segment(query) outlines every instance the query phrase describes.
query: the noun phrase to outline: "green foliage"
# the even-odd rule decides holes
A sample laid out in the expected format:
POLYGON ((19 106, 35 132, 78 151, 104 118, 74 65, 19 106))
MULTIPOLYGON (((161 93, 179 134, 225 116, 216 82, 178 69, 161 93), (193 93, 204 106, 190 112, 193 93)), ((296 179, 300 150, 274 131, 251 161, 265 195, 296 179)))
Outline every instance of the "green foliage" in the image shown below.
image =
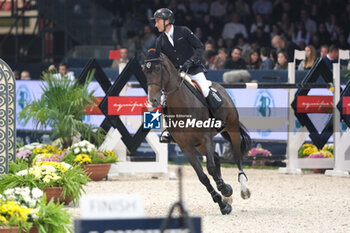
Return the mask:
POLYGON ((11 174, 14 174, 18 172, 19 171, 28 169, 28 162, 22 159, 18 159, 17 157, 16 162, 10 161, 9 166, 9 172, 7 173, 11 174))
POLYGON ((102 143, 104 135, 102 130, 82 122, 81 119, 86 113, 86 108, 94 103, 94 91, 89 92, 88 87, 94 72, 88 74, 88 81, 82 85, 77 82, 73 82, 67 79, 58 79, 54 78, 52 73, 48 72, 47 73, 43 72, 43 78, 45 82, 42 86, 43 94, 41 98, 27 105, 20 113, 20 118, 27 122, 32 119, 36 124, 36 128, 51 126, 53 137, 59 136, 58 137, 62 138, 64 148, 69 147, 72 143, 72 137, 79 135, 91 141, 93 139, 97 144, 102 143))
POLYGON ((41 203, 40 208, 37 219, 35 219, 34 224, 38 229, 39 233, 60 233, 73 232, 70 219, 72 216, 67 211, 67 210, 62 209, 63 205, 64 204, 55 204, 52 198, 48 204, 46 204, 46 197, 44 197, 42 202, 41 203))
MULTIPOLYGON (((88 176, 86 176, 83 170, 78 166, 76 167, 72 167, 64 172, 58 173, 61 178, 57 180, 53 180, 46 182, 32 174, 28 173, 28 171, 26 175, 9 174, 5 174, 0 177, 0 193, 5 191, 6 189, 18 187, 28 187, 31 189, 36 187, 42 190, 48 187, 63 187, 63 197, 69 196, 72 200, 75 205, 84 191, 85 193, 83 186, 90 180, 88 176)), ((13 170, 15 168, 10 168, 13 170)), ((13 166, 13 164, 10 165, 13 166)))

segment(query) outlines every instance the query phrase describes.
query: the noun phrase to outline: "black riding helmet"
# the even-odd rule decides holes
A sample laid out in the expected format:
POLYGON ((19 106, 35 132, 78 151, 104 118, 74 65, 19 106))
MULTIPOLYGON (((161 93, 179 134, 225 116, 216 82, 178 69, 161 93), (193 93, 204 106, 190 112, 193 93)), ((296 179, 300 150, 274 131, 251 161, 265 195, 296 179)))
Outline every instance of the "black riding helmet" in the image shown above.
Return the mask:
POLYGON ((154 20, 157 18, 160 18, 165 20, 169 20, 171 25, 175 23, 175 17, 173 13, 170 9, 166 8, 161 8, 156 11, 151 19, 154 20))

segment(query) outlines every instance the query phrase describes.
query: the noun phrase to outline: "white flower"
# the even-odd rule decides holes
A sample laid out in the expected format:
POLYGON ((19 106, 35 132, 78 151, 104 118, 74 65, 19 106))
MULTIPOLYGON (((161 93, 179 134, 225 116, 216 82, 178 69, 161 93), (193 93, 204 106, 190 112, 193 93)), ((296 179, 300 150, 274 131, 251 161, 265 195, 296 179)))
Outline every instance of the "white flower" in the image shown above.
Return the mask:
POLYGON ((79 154, 80 150, 79 148, 74 148, 73 152, 76 154, 79 154))
POLYGON ((88 151, 84 148, 82 148, 82 152, 85 153, 88 151))
POLYGON ((72 166, 70 164, 63 162, 60 163, 63 165, 68 169, 70 169, 72 166))
POLYGON ((43 191, 37 188, 33 188, 32 191, 32 196, 36 199, 41 198, 43 195, 43 191))
POLYGON ((13 194, 15 190, 13 189, 8 189, 4 191, 4 193, 7 197, 8 196, 13 194))
POLYGON ((27 170, 22 170, 18 172, 15 174, 19 176, 23 176, 27 175, 27 170))

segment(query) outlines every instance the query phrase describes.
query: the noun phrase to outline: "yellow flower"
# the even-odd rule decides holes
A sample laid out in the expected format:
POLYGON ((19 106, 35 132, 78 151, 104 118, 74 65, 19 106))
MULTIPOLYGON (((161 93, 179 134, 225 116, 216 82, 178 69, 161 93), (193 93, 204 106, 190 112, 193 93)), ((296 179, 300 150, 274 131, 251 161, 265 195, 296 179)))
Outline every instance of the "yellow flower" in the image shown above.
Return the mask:
POLYGON ((0 215, 0 222, 1 222, 6 225, 8 224, 8 221, 4 216, 0 215))
POLYGON ((309 155, 313 154, 314 153, 318 152, 318 149, 315 147, 307 147, 307 148, 303 150, 303 154, 308 156, 309 155))
POLYGON ((46 153, 50 152, 46 149, 44 148, 35 148, 33 151, 34 154, 39 154, 46 153))
POLYGON ((58 162, 50 162, 46 161, 48 162, 41 162, 36 165, 36 167, 47 166, 51 166, 55 168, 57 170, 61 172, 63 172, 67 171, 67 168, 62 164, 58 162))
POLYGON ((79 163, 81 164, 85 164, 92 163, 92 161, 89 155, 87 154, 81 154, 77 155, 75 159, 74 160, 74 161, 79 163))

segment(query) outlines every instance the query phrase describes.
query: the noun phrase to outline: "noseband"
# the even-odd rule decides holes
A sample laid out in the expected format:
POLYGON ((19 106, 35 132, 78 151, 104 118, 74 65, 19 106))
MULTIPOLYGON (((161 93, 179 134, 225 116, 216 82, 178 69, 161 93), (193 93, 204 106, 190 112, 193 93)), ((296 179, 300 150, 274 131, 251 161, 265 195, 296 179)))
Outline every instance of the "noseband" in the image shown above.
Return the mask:
MULTIPOLYGON (((149 59, 144 60, 146 71, 151 72, 153 67, 154 63, 158 64, 158 63, 165 67, 164 61, 163 60, 161 56, 159 58, 155 58, 149 59)), ((163 81, 163 68, 161 68, 161 82, 160 84, 156 82, 147 83, 148 86, 153 85, 159 86, 164 92, 163 81)), ((174 88, 174 89, 167 92, 164 94, 167 96, 175 92, 180 88, 184 81, 184 79, 182 79, 179 85, 174 88)), ((169 74, 170 75, 169 71, 167 71, 169 74)))

